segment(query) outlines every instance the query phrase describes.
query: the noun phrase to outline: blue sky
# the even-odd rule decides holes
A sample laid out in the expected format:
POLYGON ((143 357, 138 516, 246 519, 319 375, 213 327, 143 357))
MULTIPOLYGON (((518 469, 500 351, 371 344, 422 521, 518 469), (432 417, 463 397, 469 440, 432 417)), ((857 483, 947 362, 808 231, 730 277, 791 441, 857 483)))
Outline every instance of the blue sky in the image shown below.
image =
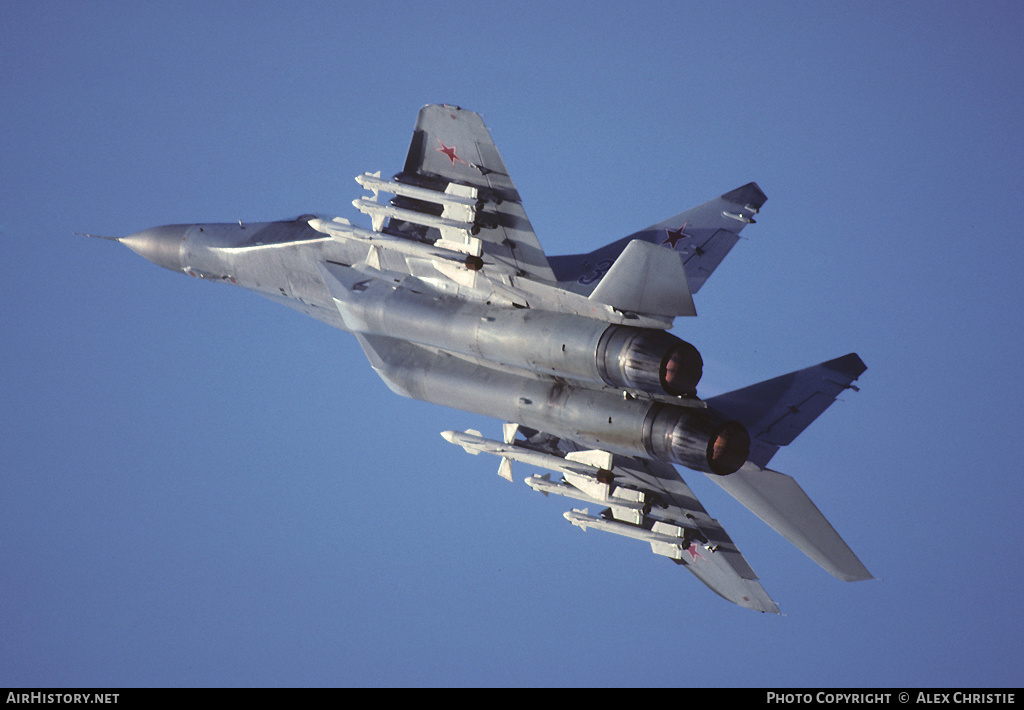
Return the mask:
POLYGON ((1017 2, 697 3, 531 3, 178 3, 11 2, 0 9, 0 234, 6 246, 0 349, 0 684, 11 686, 377 685, 1021 686, 1021 534, 1021 243, 1024 8, 1017 2), (701 394, 712 395, 856 350, 870 367, 858 385, 771 463, 801 483, 879 581, 844 585, 829 576, 699 474, 682 472, 712 515, 722 521, 786 616, 759 615, 729 604, 637 542, 573 528, 561 517, 565 504, 496 477, 496 460, 467 456, 437 435, 443 429, 475 427, 497 436, 499 422, 395 397, 374 375, 353 338, 239 289, 196 282, 151 265, 119 245, 73 237, 74 232, 121 235, 165 223, 280 219, 314 211, 355 218, 356 173, 400 170, 417 110, 430 102, 452 102, 483 113, 548 254, 584 252, 755 179, 770 198, 757 221, 697 298, 698 318, 678 321, 674 332, 699 347, 706 364, 701 394))

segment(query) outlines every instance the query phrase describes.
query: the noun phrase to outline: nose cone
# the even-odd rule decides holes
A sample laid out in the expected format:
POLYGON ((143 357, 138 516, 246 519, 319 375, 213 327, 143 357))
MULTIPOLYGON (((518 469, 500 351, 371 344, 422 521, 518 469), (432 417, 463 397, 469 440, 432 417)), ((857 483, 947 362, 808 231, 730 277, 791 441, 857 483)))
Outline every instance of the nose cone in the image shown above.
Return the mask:
POLYGON ((119 239, 119 241, 141 256, 158 265, 173 271, 181 272, 183 268, 182 251, 186 235, 191 225, 167 225, 144 230, 119 239))

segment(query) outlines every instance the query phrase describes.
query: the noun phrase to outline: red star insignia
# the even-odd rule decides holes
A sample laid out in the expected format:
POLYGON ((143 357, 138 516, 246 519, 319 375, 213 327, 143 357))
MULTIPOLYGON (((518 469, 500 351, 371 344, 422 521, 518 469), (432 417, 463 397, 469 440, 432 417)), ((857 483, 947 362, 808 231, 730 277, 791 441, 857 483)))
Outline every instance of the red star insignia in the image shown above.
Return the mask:
POLYGON ((439 138, 437 141, 441 147, 435 150, 442 153, 451 160, 452 166, 457 161, 464 165, 468 165, 462 158, 457 155, 457 147, 453 146, 450 147, 445 145, 439 138))
POLYGON ((690 554, 692 562, 698 558, 705 559, 699 552, 695 543, 692 543, 686 551, 690 554))
POLYGON ((675 230, 665 229, 666 234, 666 238, 661 244, 670 246, 670 248, 675 249, 680 240, 692 237, 684 231, 688 225, 688 219, 685 223, 675 230))

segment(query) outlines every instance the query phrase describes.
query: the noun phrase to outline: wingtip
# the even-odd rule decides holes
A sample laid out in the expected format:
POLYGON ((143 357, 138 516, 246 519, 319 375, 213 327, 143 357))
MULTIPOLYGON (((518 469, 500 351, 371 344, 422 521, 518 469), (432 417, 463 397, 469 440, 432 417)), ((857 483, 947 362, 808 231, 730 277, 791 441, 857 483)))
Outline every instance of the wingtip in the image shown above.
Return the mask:
POLYGON ((850 353, 846 355, 824 363, 828 368, 850 377, 855 380, 868 369, 866 365, 860 357, 855 353, 850 353))
POLYGON ((760 209, 767 200, 767 196, 755 182, 751 182, 722 195, 722 199, 735 204, 752 206, 755 210, 760 209))

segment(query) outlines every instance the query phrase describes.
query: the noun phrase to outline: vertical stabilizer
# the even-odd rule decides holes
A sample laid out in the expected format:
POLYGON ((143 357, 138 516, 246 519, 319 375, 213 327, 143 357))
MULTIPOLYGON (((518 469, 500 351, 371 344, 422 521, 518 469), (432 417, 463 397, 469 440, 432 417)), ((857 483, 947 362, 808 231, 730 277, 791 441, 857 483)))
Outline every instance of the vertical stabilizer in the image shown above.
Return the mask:
POLYGON ((672 253, 659 246, 635 239, 628 244, 590 296, 591 300, 611 306, 619 311, 661 316, 695 316, 696 312, 682 263, 677 254, 672 253))

